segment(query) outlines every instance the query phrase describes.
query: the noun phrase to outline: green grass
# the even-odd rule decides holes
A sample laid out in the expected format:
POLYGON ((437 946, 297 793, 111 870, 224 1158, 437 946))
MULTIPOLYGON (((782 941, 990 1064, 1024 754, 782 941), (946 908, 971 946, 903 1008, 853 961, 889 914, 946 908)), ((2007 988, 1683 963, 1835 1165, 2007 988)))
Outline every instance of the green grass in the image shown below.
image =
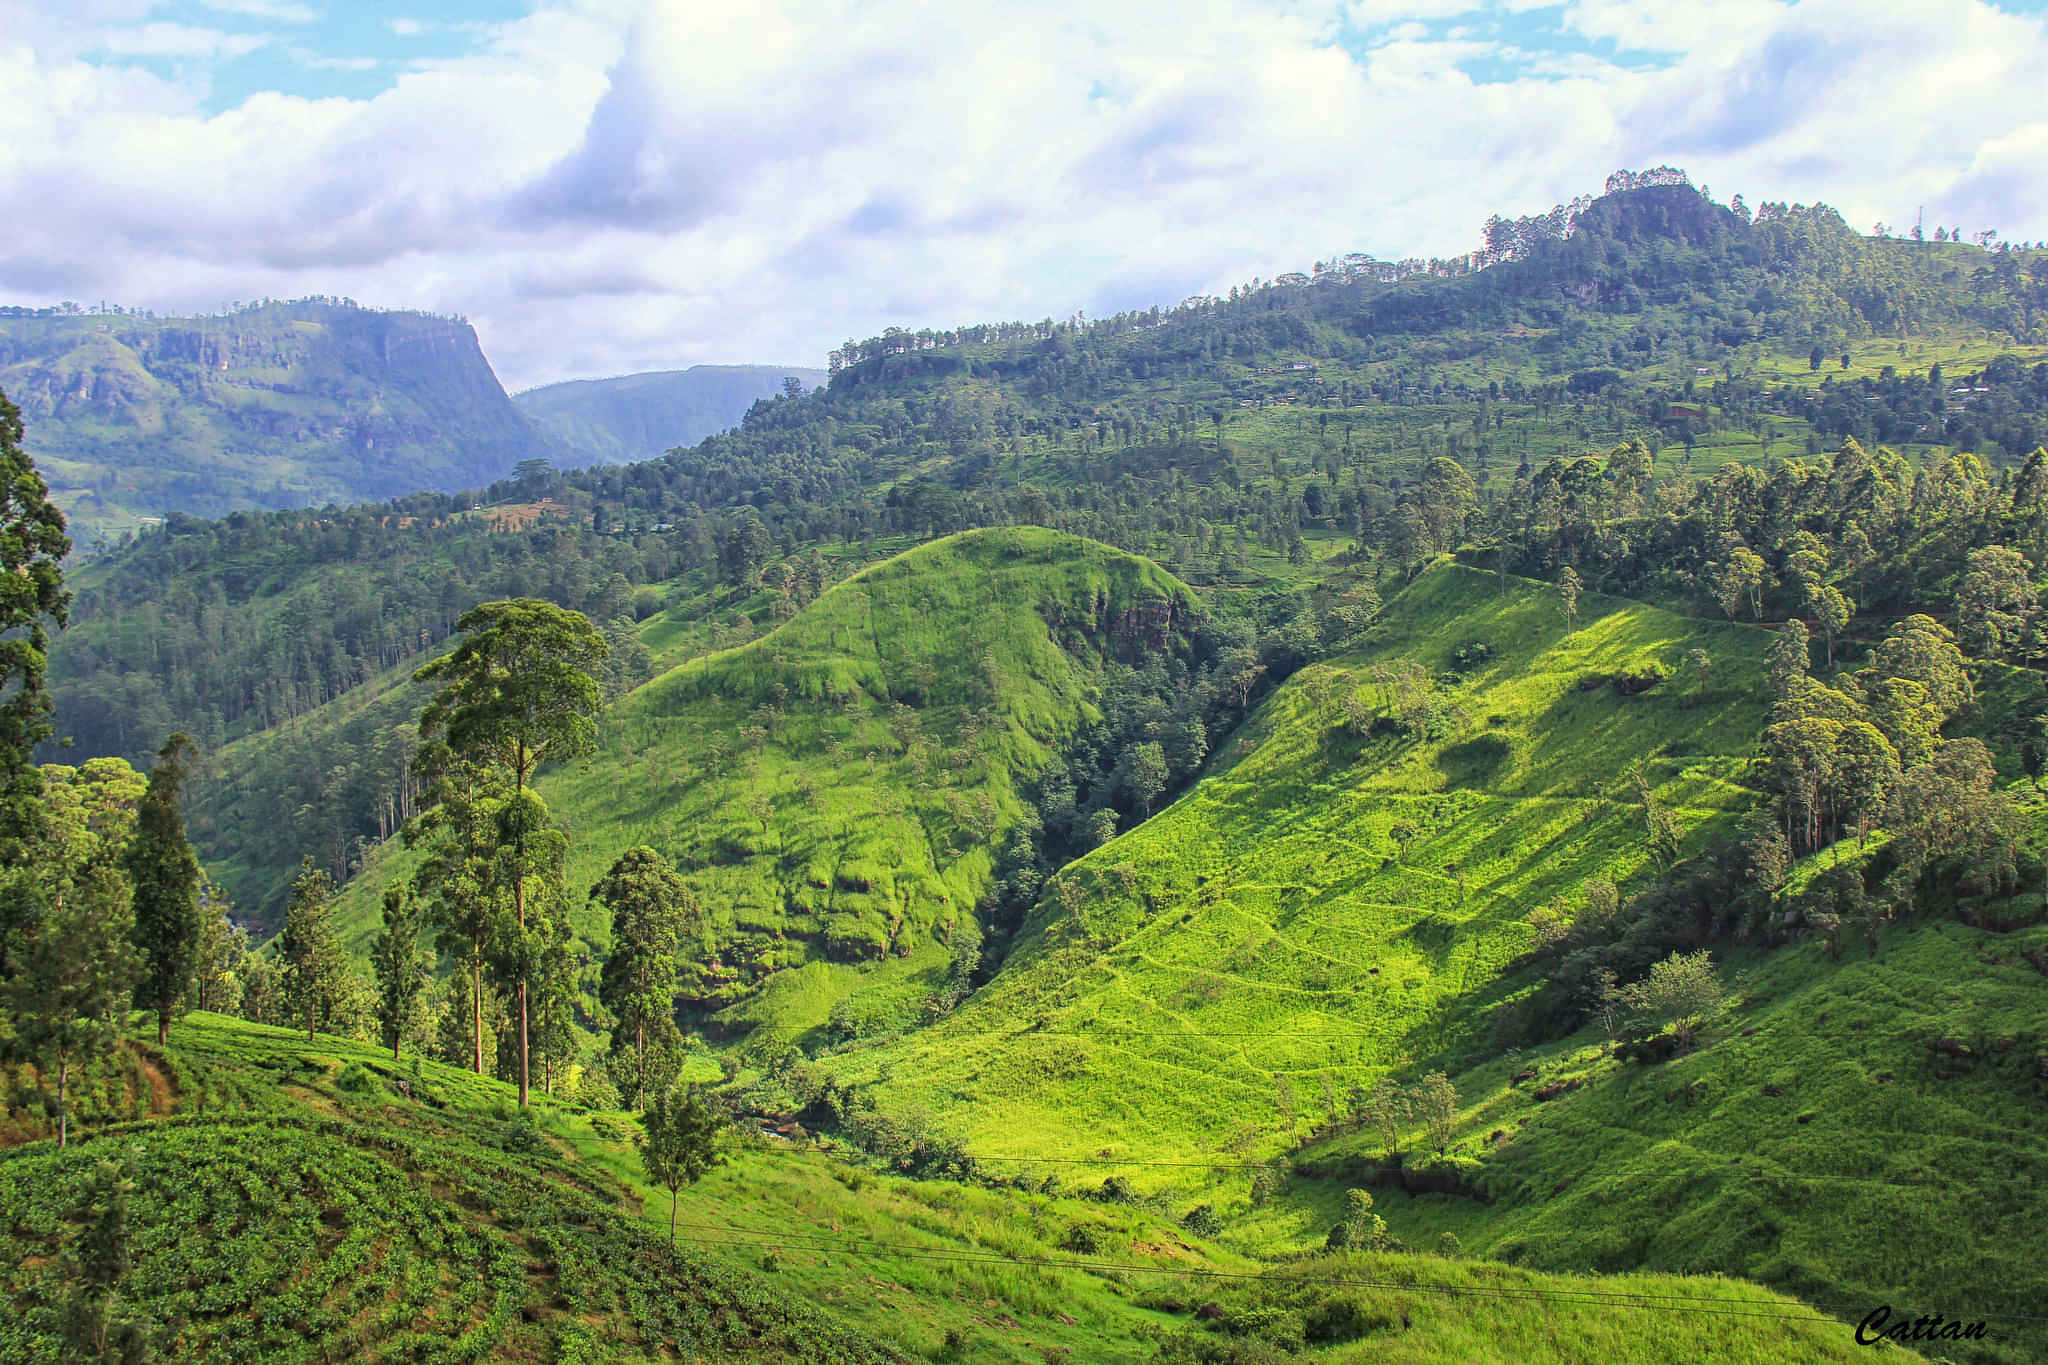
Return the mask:
MULTIPOLYGON (((1642 755, 1661 800, 1681 813, 1693 847, 1750 801, 1732 781, 1761 718, 1754 687, 1766 636, 1756 629, 1697 622, 1617 599, 1586 600, 1578 631, 1568 638, 1551 590, 1451 566, 1428 572, 1392 604, 1365 648, 1306 670, 1273 696, 1242 732, 1219 743, 1209 777, 1172 807, 1063 871, 1078 893, 1070 911, 1052 888, 1003 971, 949 1020, 885 1047, 827 1059, 828 1067, 901 1103, 922 1105, 977 1152, 1202 1161, 1232 1134, 1243 1156, 1294 1147, 1325 1108, 1325 1079, 1336 1097, 1389 1071, 1450 1062, 1486 1047, 1487 1010, 1536 984, 1519 960, 1531 944, 1526 914, 1601 874, 1625 884, 1646 871, 1642 818, 1616 760, 1642 755), (1345 735, 1336 699, 1360 686, 1376 699, 1371 663, 1408 659, 1438 673, 1455 647, 1477 637, 1494 646, 1492 662, 1444 690, 1462 719, 1438 742, 1345 735), (1698 706, 1676 674, 1686 650, 1706 645, 1718 659, 1713 696, 1698 706), (1658 688, 1624 699, 1605 678, 1656 666, 1669 676, 1658 688), (1389 836, 1404 821, 1420 832, 1403 853, 1389 836)), ((1132 1177, 1154 1185, 1174 1179, 1140 1167, 1132 1177)))
MULTIPOLYGON (((1880 1301, 1967 1317, 2034 1314, 2046 1289, 2038 1234, 2048 1214, 2048 1142, 2041 1138, 2042 978, 2027 956, 2048 947, 2044 926, 2002 935, 1936 919, 1886 929, 1873 957, 1859 941, 1832 962, 1814 945, 1731 957, 1737 995, 1694 1052, 1662 1066, 1621 1064, 1597 1031, 1460 1075, 1465 1123, 1451 1154, 1477 1163, 1472 1183, 1490 1199, 1387 1194, 1380 1211, 1402 1235, 1426 1242, 1448 1229, 1473 1250, 1542 1269, 1718 1271, 1751 1277, 1850 1315, 1880 1301), (1577 1086, 1545 1103, 1534 1092, 1561 1081, 1577 1086)), ((1302 1159, 1333 1182, 1298 1208, 1271 1215, 1264 1236, 1296 1235, 1328 1219, 1328 1191, 1344 1184, 1342 1173, 1379 1165, 1380 1140, 1360 1132, 1310 1146, 1302 1159)), ((2042 1359, 2041 1339, 2027 1322, 1992 1321, 2019 1339, 1988 1359, 2042 1359)))
MULTIPOLYGON (((2010 1315, 2047 1287, 2036 1267, 2046 1149, 2025 1139, 2039 1101, 2036 943, 1935 921, 1894 931, 1877 963, 1825 960, 1816 948, 1717 950, 1736 996, 1695 1054, 1661 1067, 1622 1066, 1595 1035, 1502 1055, 1493 1016, 1541 985, 1526 915, 1552 901, 1573 907, 1590 876, 1641 886, 1655 877, 1625 763, 1637 757, 1696 850, 1751 806, 1743 775, 1760 723, 1765 632, 1588 594, 1569 637, 1551 587, 1441 563, 1397 595, 1359 647, 1302 671, 1216 749, 1204 780, 1172 806, 1062 871, 996 977, 947 1019, 919 1028, 916 1006, 943 979, 947 908, 970 904, 975 885, 944 880, 961 862, 902 860, 863 894, 924 907, 927 940, 852 962, 802 936, 803 893, 850 890, 805 840, 892 818, 882 843, 932 851, 906 756, 868 701, 908 682, 928 692, 918 741, 940 748, 975 679, 943 664, 944 624, 992 584, 996 537, 944 541, 857 576, 775 635, 685 664, 631 698, 612 723, 607 746, 678 766, 648 811, 676 850, 740 840, 745 856, 695 869, 726 943, 752 932, 789 955, 722 997, 709 969, 696 980, 724 1020, 804 1043, 813 1072, 861 1087, 898 1121, 957 1137, 992 1177, 1084 1189, 1119 1173, 1163 1216, 1212 1202, 1226 1221, 1214 1264, 1257 1264, 1318 1249, 1347 1184, 1376 1179, 1378 1139, 1343 1128, 1353 1086, 1442 1067, 1458 1081, 1462 1116, 1447 1160, 1476 1198, 1382 1190, 1381 1213, 1411 1247, 1453 1231, 1472 1252, 1551 1272, 1736 1274, 1792 1292, 1851 1322, 1875 1303, 2010 1315), (1454 718, 1438 740, 1346 732, 1341 700, 1355 689, 1384 706, 1373 666, 1408 661, 1433 674, 1454 718), (756 766, 709 790, 687 759, 779 682, 790 698, 756 766), (898 1019, 896 1035, 829 1047, 816 1029, 849 996, 898 1019), (1246 1170, 1287 1153, 1308 1173, 1280 1200, 1254 1207, 1246 1170), (818 809, 779 800, 766 839, 747 829, 746 795, 793 792, 802 773, 820 792, 818 809), (1979 1060, 1951 1079, 1932 1076, 1929 1042, 1953 1035, 1979 1060), (832 762, 831 740, 894 748, 893 762, 832 762), (1480 639, 1494 657, 1462 677, 1449 673, 1453 650, 1480 639), (1695 646, 1716 659, 1704 697, 1682 669, 1695 646), (1662 683, 1623 697, 1610 678, 1654 671, 1662 683), (1559 1080, 1577 1087, 1546 1103, 1532 1092, 1559 1080), (1863 1000, 1854 1029, 1834 998, 1863 1000)), ((649 827, 620 825, 619 804, 646 799, 601 759, 544 787, 598 861, 649 827)), ((799 1153, 776 1153, 776 1176, 700 1187, 704 1212, 750 1205, 763 1228, 839 1200, 799 1153)), ((1001 694, 1009 716, 1084 714, 1087 674, 1065 650, 1002 662, 1045 690, 1001 694)), ((1000 795, 1051 748, 983 754, 977 773, 1000 795)), ((1043 598, 1036 609, 986 637, 1036 647, 1043 598)), ((976 1195, 991 1226, 1031 1205, 1036 1195, 976 1195)), ((2000 673, 1968 726, 1995 728, 2011 683, 2000 673)), ((892 1201, 867 1215, 878 1238, 910 1208, 892 1201)), ((891 1201, 932 1199, 932 1187, 890 1180, 891 1201)), ((955 1292, 911 1276, 920 1304, 955 1292)), ((1010 720, 1008 742, 1057 733, 1010 720)), ((2030 1359, 2010 1343, 1973 1359, 2030 1359)), ((1045 1225, 1033 1246, 1056 1249, 1061 1227, 1045 1225)), ((626 1175, 627 1153, 589 1149, 626 1175)))
POLYGON ((168 1049, 137 1048, 170 1085, 175 1117, 92 1125, 63 1153, 45 1139, 0 1152, 0 1281, 14 1310, 0 1327, 0 1355, 25 1362, 58 1360, 59 1265, 80 1183, 98 1158, 124 1146, 140 1149, 130 1226, 137 1258, 123 1301, 164 1328, 164 1357, 197 1360, 874 1360, 911 1358, 1007 1361, 1152 1359, 1162 1338, 1192 1333, 1218 1343, 1280 1339, 1309 1312, 1349 1303, 1364 1331, 1308 1359, 1679 1361, 1710 1347, 1718 1360, 1847 1359, 1847 1330, 1758 1287, 1709 1276, 1566 1277, 1423 1255, 1345 1256, 1277 1266, 1183 1232, 1167 1206, 902 1180, 861 1167, 813 1144, 733 1138, 727 1163, 684 1192, 677 1216, 680 1251, 667 1252, 667 1194, 646 1187, 631 1149, 633 1119, 537 1099, 531 1124, 511 1117, 509 1087, 433 1062, 398 1064, 368 1045, 197 1013, 178 1022, 168 1049), (1093 1251, 1076 1250, 1075 1227, 1085 1228, 1093 1251))
POLYGON ((0 1154, 0 1281, 14 1310, 0 1329, 0 1355, 18 1362, 59 1361, 66 1286, 60 1258, 80 1184, 98 1160, 125 1148, 137 1153, 136 1190, 128 1217, 135 1265, 123 1287, 124 1309, 157 1325, 163 1358, 228 1361, 557 1359, 599 1361, 664 1358, 888 1361, 896 1353, 793 1301, 756 1275, 669 1250, 630 1216, 630 1195, 600 1172, 566 1160, 544 1129, 509 1118, 503 1087, 433 1065, 403 1070, 364 1046, 202 1015, 183 1020, 157 1062, 175 1080, 179 1116, 91 1129, 66 1151, 45 1140, 0 1154))
MULTIPOLYGON (((568 876, 577 931, 602 944, 609 928, 581 896, 624 849, 646 842, 683 866, 709 915, 716 956, 694 965, 685 988, 709 1006, 748 1005, 787 1025, 821 1026, 837 1001, 856 989, 908 1006, 939 985, 954 953, 979 939, 973 908, 990 881, 991 850, 972 826, 1000 832, 1020 815, 1020 788, 1093 711, 1102 654, 1143 651, 1154 630, 1176 633, 1195 611, 1189 591, 1152 564, 1096 544, 1032 527, 970 533, 933 542, 852 575, 771 634, 682 664, 623 699, 604 719, 599 753, 546 775, 538 787, 573 840, 568 876)), ((343 917, 359 940, 375 921, 378 887, 409 864, 394 850, 343 893, 343 917)))

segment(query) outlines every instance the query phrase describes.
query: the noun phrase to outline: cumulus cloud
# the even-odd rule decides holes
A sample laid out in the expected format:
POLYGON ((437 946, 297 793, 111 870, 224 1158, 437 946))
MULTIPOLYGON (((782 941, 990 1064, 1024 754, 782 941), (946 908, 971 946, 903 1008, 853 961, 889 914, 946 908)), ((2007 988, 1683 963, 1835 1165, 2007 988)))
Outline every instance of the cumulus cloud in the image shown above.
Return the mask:
MULTIPOLYGON (((1387 256, 1467 250, 1488 212, 1530 213, 1592 188, 1615 166, 1678 162, 1722 194, 1837 202, 1857 223, 1929 214, 2040 236, 2038 174, 2048 123, 2024 114, 2048 52, 2043 23, 1972 3, 1921 15, 1827 0, 1734 0, 1706 11, 1671 0, 1584 0, 1518 17, 1519 4, 1148 0, 940 10, 903 0, 768 0, 744 10, 632 0, 560 0, 482 35, 467 56, 415 62, 372 99, 313 99, 273 91, 209 114, 191 87, 116 59, 184 43, 195 62, 233 55, 210 30, 162 23, 147 4, 80 0, 77 25, 0 53, 0 195, 39 207, 0 253, 0 296, 39 303, 58 290, 166 309, 309 291, 470 314, 508 384, 720 360, 812 362, 844 337, 879 330, 1167 303, 1355 249, 1387 256)), ((219 0, 216 9, 284 21, 303 6, 278 0, 219 0)), ((297 29, 289 56, 348 63, 297 29)), ((386 20, 399 36, 426 31, 424 20, 386 20)))

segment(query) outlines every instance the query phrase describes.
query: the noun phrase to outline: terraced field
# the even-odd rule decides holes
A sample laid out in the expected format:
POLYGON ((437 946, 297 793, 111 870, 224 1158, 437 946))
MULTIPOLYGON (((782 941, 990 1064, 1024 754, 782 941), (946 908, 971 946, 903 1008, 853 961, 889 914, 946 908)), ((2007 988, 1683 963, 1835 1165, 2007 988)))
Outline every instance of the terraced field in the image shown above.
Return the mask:
POLYGON ((0 1358, 59 1362, 66 1291, 54 1255, 71 1235, 70 1213, 93 1162, 125 1147, 136 1155, 136 1192, 129 1215, 135 1261, 123 1298, 156 1326, 165 1358, 241 1361, 556 1359, 894 1359, 894 1352, 790 1303, 752 1279, 671 1254, 656 1232, 624 1214, 635 1200, 613 1179, 568 1161, 534 1123, 465 1107, 496 1084, 371 1066, 358 1050, 345 1062, 280 1030, 192 1021, 168 1054, 179 1082, 179 1116, 98 1128, 67 1152, 40 1142, 0 1155, 0 1204, 11 1226, 0 1246, 0 1285, 16 1310, 0 1328, 0 1358))
POLYGON ((1755 629, 1695 621, 1616 599, 1588 600, 1570 637, 1551 591, 1449 565, 1427 574, 1391 605, 1365 648, 1298 674, 1214 758, 1209 776, 1177 804, 1062 871, 1006 968, 951 1020, 880 1049, 830 1059, 837 1072, 860 1083, 891 1075, 886 1091, 992 1154, 1131 1157, 1140 1183, 1165 1180, 1143 1161, 1212 1159, 1223 1143, 1245 1157, 1291 1149, 1357 1086, 1420 1065, 1452 1065, 1487 1041, 1491 1012, 1538 984, 1518 963, 1533 942, 1528 913, 1602 875, 1624 885, 1650 866, 1642 810, 1618 767, 1639 756, 1658 800, 1678 814, 1693 848, 1750 803, 1736 780, 1762 716, 1754 683, 1767 637, 1755 629), (1453 651, 1475 640, 1488 644, 1487 663, 1437 682, 1448 728, 1435 741, 1345 728, 1344 698, 1358 692, 1374 709, 1389 705, 1373 667, 1408 662, 1432 678, 1445 674, 1453 651), (1684 655, 1695 646, 1714 653, 1716 685, 1702 701, 1682 679, 1684 655), (1639 695, 1622 695, 1612 678, 1657 673, 1666 681, 1639 695))
POLYGON ((901 1179, 814 1144, 733 1140, 729 1163, 683 1193, 678 1253, 666 1247, 667 1194, 646 1189, 632 1154, 633 1119, 540 1102, 529 1119, 512 1117, 507 1086, 430 1062, 399 1064, 363 1045, 195 1013, 151 1061, 170 1083, 174 1117, 92 1125, 63 1153, 43 1139, 0 1152, 0 1287, 16 1310, 0 1327, 0 1359, 64 1361, 62 1264, 76 1237, 78 1196, 101 1159, 133 1152, 136 1187, 127 1219, 134 1255, 121 1310, 153 1324, 160 1358, 204 1361, 695 1360, 1238 1360, 1696 1360, 1855 1359, 1842 1325, 1755 1286, 1710 1276, 1559 1276, 1436 1255, 1354 1252, 1260 1260, 1191 1232, 1159 1201, 901 1179))

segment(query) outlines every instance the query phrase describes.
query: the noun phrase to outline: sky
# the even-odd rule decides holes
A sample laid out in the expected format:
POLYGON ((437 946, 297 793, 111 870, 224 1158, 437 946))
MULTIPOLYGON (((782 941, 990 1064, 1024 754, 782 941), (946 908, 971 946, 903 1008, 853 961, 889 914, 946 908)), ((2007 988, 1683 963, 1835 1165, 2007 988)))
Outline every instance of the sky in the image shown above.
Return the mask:
POLYGON ((1387 258, 1471 251, 1487 215, 1536 213, 1600 186, 1610 170, 1676 164, 1719 199, 1827 201, 1860 230, 1945 225, 2023 240, 2048 237, 2048 113, 2038 95, 2048 60, 2048 0, 1870 4, 1865 0, 1409 0, 1033 0, 1027 4, 624 0, 0 0, 0 304, 73 302, 199 313, 244 300, 326 294, 468 317, 507 388, 703 363, 823 364, 829 348, 879 331, 1164 306, 1358 250, 1387 258))

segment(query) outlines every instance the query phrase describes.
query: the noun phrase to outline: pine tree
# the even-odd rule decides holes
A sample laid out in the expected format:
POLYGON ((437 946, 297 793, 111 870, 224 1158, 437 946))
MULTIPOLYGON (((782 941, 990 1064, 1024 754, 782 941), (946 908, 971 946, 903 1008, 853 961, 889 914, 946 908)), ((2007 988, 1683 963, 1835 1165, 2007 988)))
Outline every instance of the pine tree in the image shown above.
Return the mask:
POLYGON ((322 1019, 331 1016, 348 986, 349 969, 333 918, 331 878, 307 856, 291 888, 291 900, 279 938, 279 954, 284 970, 283 991, 288 1017, 304 1020, 310 1044, 322 1019))
POLYGON ((394 1062, 400 1059, 403 1038, 416 1026, 419 1001, 428 978, 428 962, 419 942, 424 919, 423 907, 409 885, 388 887, 383 898, 383 927, 373 945, 371 956, 377 984, 377 1013, 383 1043, 392 1049, 394 1062))
POLYGON ((579 1037, 575 1022, 578 981, 570 927, 565 914, 551 913, 546 919, 533 1000, 532 1048, 541 1068, 544 1093, 553 1096, 558 1078, 563 1076, 576 1055, 579 1037))
POLYGON ((1580 577, 1572 567, 1568 565, 1561 570, 1558 578, 1559 608, 1565 618, 1567 636, 1575 632, 1582 584, 1580 577))
POLYGON ((533 1044, 531 1034, 536 994, 543 989, 551 948, 565 923, 567 838, 555 827, 540 795, 529 788, 516 790, 498 811, 496 852, 491 873, 493 920, 490 966, 496 983, 505 991, 513 1008, 520 1103, 524 1105, 529 1094, 533 1044))
POLYGON ((467 1002, 456 1016, 444 1019, 443 1030, 455 1027, 456 1017, 468 1023, 470 1045, 466 1057, 443 1052, 441 1059, 485 1075, 486 993, 484 974, 492 927, 491 868, 496 828, 495 808, 502 802, 505 773, 492 765, 458 759, 443 743, 425 744, 415 759, 414 772, 429 785, 429 808, 403 830, 407 847, 423 847, 426 854, 414 878, 414 887, 432 906, 437 948, 460 959, 467 1002))
POLYGON ((677 949, 683 935, 701 923, 701 911, 691 890, 666 858, 644 844, 622 854, 589 893, 591 901, 612 911, 611 950, 603 966, 599 989, 599 999, 615 1020, 610 1047, 615 1057, 631 1048, 635 1060, 634 1093, 626 1098, 637 1102, 642 1092, 650 1034, 658 1043, 674 1033, 674 984, 678 966, 677 949))
POLYGON ((49 623, 62 627, 68 619, 70 595, 63 589, 61 563, 71 550, 63 515, 49 499, 48 487, 21 445, 24 432, 18 408, 0 393, 0 491, 0 571, 9 575, 9 586, 0 599, 0 693, 8 698, 0 707, 0 761, 8 778, 30 774, 34 748, 50 734, 50 705, 44 682, 49 623))
POLYGON ((23 1044, 57 1079, 56 1101, 59 1147, 67 1144, 71 1073, 78 1065, 112 1048, 140 969, 140 954, 132 942, 133 920, 130 884, 108 848, 41 905, 36 933, 26 943, 16 975, 8 983, 8 1003, 23 1044))
POLYGON ((202 925, 193 977, 187 999, 188 1008, 231 1014, 240 1008, 250 960, 248 933, 232 923, 230 902, 215 884, 203 879, 198 899, 202 925))
POLYGON ((139 1006, 156 1011, 159 1046, 167 1042, 171 1015, 182 1007, 197 965, 203 923, 198 900, 202 876, 198 861, 186 837, 180 799, 197 751, 183 731, 170 736, 161 749, 137 813, 136 830, 127 852, 128 871, 134 886, 135 941, 143 953, 144 967, 136 998, 139 1006))
POLYGON ((0 981, 10 974, 18 939, 33 927, 25 921, 37 903, 34 846, 46 824, 41 774, 32 761, 35 747, 51 734, 49 698, 44 681, 51 625, 61 628, 68 620, 69 594, 63 590, 61 564, 70 549, 63 516, 49 499, 48 488, 20 444, 24 433, 18 409, 0 393, 0 585, 0 687, 0 817, 0 981))

